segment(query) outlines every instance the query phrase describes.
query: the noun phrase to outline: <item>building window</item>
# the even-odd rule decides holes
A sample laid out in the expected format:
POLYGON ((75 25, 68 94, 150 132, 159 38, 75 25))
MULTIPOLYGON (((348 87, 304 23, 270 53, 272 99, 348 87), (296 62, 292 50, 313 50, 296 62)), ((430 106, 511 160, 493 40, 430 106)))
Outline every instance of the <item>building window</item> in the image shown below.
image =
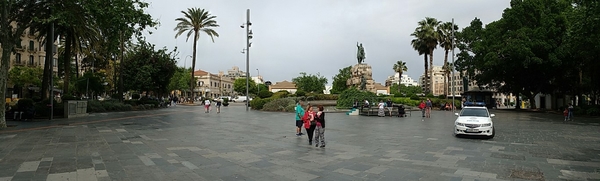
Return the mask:
POLYGON ((34 31, 30 29, 29 32, 30 37, 31 36, 35 36, 35 31, 34 31))
POLYGON ((34 41, 30 40, 29 43, 29 50, 32 51, 34 50, 35 46, 34 45, 34 41))
POLYGON ((56 58, 53 58, 53 67, 57 67, 58 62, 56 58))
POLYGON ((15 62, 16 64, 20 64, 21 62, 21 54, 19 53, 17 53, 15 57, 15 62))
POLYGON ((30 66, 34 65, 34 57, 35 56, 31 55, 29 57, 29 65, 32 65, 30 66))

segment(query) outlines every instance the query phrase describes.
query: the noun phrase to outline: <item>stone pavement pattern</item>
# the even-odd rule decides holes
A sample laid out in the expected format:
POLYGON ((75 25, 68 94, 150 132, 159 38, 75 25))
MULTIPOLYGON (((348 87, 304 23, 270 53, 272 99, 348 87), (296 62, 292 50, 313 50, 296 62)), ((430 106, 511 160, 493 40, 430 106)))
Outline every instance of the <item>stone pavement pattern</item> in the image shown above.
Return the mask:
POLYGON ((92 114, 88 117, 62 121, 35 123, 16 123, 22 128, 44 125, 49 127, 38 129, 17 129, 0 131, 0 181, 33 180, 88 180, 92 181, 119 180, 337 180, 600 180, 600 125, 593 123, 572 122, 564 123, 559 115, 505 111, 495 111, 496 138, 490 140, 475 138, 455 138, 452 134, 454 116, 452 112, 434 111, 429 119, 422 119, 416 111, 411 118, 347 116, 339 113, 327 114, 326 148, 318 148, 308 145, 306 137, 295 137, 293 114, 252 111, 245 112, 243 106, 230 106, 223 109, 221 114, 211 113, 205 114, 200 106, 179 106, 166 109, 142 112, 92 114))

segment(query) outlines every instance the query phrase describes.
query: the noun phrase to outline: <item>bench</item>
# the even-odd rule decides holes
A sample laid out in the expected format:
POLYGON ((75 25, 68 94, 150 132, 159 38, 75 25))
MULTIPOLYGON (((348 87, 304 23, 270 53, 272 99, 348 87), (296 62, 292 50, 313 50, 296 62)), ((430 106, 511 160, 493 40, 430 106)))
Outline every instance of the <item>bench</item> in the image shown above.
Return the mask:
MULTIPOLYGON (((359 115, 370 116, 378 116, 379 107, 360 107, 359 109, 358 107, 359 113, 359 115)), ((400 106, 396 105, 392 106, 391 115, 390 114, 390 112, 389 107, 386 107, 384 111, 385 116, 391 116, 395 116, 399 117, 399 112, 400 106)), ((404 111, 404 117, 408 116, 412 116, 411 111, 404 108, 403 113, 404 111)))

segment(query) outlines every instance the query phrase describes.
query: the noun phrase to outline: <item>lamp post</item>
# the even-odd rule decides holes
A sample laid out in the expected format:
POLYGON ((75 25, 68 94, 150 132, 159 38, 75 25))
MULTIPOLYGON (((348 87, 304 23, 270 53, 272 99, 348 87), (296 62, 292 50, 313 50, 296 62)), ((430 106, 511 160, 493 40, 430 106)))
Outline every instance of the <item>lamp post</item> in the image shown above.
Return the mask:
POLYGON ((246 28, 246 74, 246 94, 247 98, 246 105, 246 111, 248 111, 249 105, 249 80, 249 54, 250 50, 249 49, 251 45, 250 40, 251 39, 253 38, 253 34, 251 29, 250 31, 250 27, 252 24, 250 21, 250 11, 251 10, 247 9, 247 18, 246 23, 243 24, 239 27, 244 28, 246 28))
MULTIPOLYGON (((256 69, 257 71, 257 79, 260 80, 260 73, 258 68, 256 69)), ((260 87, 258 83, 256 84, 257 86, 257 96, 260 92, 260 87)))
POLYGON ((183 65, 184 69, 186 68, 187 60, 188 57, 191 58, 193 57, 191 55, 187 55, 184 60, 184 67, 183 65))
POLYGON ((455 51, 454 53, 455 46, 454 39, 454 20, 452 17, 452 24, 451 28, 452 32, 451 38, 452 48, 452 67, 451 65, 452 71, 451 87, 452 97, 452 107, 454 113, 455 111, 455 103, 454 80, 455 76, 454 69, 455 51))
POLYGON ((222 93, 222 81, 223 71, 219 71, 219 97, 223 96, 222 93))

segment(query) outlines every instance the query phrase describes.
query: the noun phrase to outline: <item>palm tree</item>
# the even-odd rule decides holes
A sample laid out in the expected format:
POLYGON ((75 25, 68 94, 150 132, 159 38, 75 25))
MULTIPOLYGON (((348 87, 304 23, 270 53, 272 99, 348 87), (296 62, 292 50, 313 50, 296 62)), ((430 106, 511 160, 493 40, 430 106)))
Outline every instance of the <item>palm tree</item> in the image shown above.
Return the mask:
POLYGON ((448 63, 448 55, 449 51, 453 48, 453 37, 452 33, 454 28, 454 31, 458 30, 458 26, 454 25, 450 22, 446 22, 438 26, 438 30, 440 39, 439 38, 440 47, 444 48, 445 52, 444 67, 444 82, 445 92, 444 90, 445 95, 448 95, 448 90, 447 81, 450 80, 449 73, 451 69, 448 63))
POLYGON ((184 14, 184 18, 177 18, 176 20, 178 23, 174 29, 177 33, 176 32, 175 38, 188 31, 186 41, 193 35, 193 48, 192 67, 190 83, 190 87, 192 94, 192 101, 195 100, 195 95, 193 94, 194 86, 194 73, 196 60, 197 44, 201 31, 205 33, 211 37, 212 42, 214 42, 214 36, 219 37, 219 34, 212 28, 219 27, 216 20, 215 21, 216 16, 212 15, 207 11, 203 9, 197 8, 188 8, 187 11, 180 11, 184 14))
MULTIPOLYGON (((418 26, 413 34, 425 44, 428 50, 429 60, 429 68, 432 69, 433 67, 433 52, 436 47, 437 47, 439 38, 439 32, 435 30, 437 30, 437 28, 441 22, 434 18, 428 17, 425 18, 425 19, 418 22, 418 26)), ((431 77, 432 79, 432 72, 430 69, 429 74, 427 79, 430 87, 432 83, 431 77)), ((427 90, 430 91, 432 90, 427 90)))
POLYGON ((420 54, 418 55, 424 55, 424 71, 425 81, 424 92, 429 92, 429 83, 428 64, 428 49, 425 43, 422 39, 418 38, 420 37, 419 32, 416 31, 410 35, 416 37, 411 42, 412 47, 420 54))
POLYGON ((396 64, 393 65, 393 70, 397 73, 399 74, 398 79, 399 80, 398 87, 398 91, 400 94, 400 89, 401 77, 402 73, 407 71, 407 69, 406 62, 401 61, 397 61, 396 64))

